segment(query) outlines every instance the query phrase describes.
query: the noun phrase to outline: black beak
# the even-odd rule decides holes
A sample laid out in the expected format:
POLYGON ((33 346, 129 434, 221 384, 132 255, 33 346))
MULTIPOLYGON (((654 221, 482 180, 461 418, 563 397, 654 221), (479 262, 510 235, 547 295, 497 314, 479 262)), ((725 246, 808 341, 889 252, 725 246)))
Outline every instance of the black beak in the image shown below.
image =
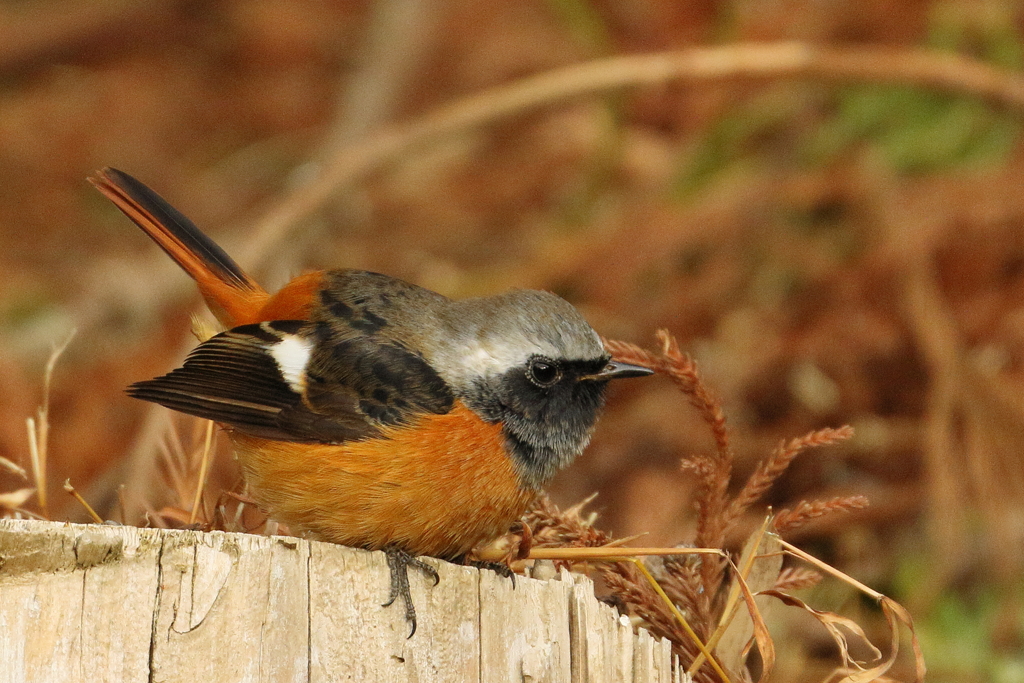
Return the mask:
POLYGON ((653 374, 653 370, 642 366, 629 364, 612 360, 607 363, 602 370, 597 373, 580 377, 581 380, 605 381, 615 379, 638 377, 645 376, 653 374))

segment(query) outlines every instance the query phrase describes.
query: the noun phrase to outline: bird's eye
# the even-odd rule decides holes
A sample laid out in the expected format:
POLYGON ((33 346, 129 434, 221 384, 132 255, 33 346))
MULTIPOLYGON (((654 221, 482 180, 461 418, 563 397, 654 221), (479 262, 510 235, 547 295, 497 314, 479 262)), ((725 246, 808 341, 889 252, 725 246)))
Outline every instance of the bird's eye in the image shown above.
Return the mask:
POLYGON ((558 365, 553 361, 543 358, 535 358, 530 361, 528 368, 528 378, 535 384, 542 387, 550 386, 558 381, 561 377, 561 371, 558 365))

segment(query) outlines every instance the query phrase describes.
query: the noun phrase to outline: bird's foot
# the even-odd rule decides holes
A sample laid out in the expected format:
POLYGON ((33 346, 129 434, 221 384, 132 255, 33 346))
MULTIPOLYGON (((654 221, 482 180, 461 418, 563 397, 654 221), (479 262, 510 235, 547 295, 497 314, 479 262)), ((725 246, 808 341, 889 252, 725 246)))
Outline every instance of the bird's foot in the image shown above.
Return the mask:
POLYGON ((464 559, 465 564, 480 569, 485 569, 490 570, 502 577, 510 579, 514 589, 516 584, 516 574, 506 563, 500 562, 476 560, 468 558, 464 559))
POLYGON ((406 620, 411 624, 411 630, 408 636, 409 639, 415 634, 417 626, 415 609, 410 591, 408 572, 408 567, 414 567, 433 579, 435 587, 439 581, 439 575, 433 567, 404 550, 393 547, 384 548, 390 572, 390 591, 388 599, 382 606, 387 607, 393 604, 397 598, 401 597, 406 607, 405 614, 406 620))

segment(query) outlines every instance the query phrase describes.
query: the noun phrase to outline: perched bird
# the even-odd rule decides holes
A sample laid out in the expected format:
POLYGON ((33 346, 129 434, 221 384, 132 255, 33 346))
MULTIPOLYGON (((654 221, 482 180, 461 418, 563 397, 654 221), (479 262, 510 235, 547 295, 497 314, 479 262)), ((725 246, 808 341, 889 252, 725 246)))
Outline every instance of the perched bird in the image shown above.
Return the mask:
POLYGON ((612 361, 597 334, 572 305, 548 292, 517 290, 495 296, 456 300, 386 275, 357 270, 305 272, 271 296, 189 220, 150 189, 126 173, 108 167, 89 180, 194 279, 210 309, 227 330, 198 345, 179 368, 161 377, 131 385, 129 395, 217 422, 228 432, 253 498, 272 517, 311 538, 387 552, 392 576, 388 605, 401 595, 414 633, 415 615, 407 584, 409 565, 438 577, 416 554, 455 560, 506 532, 519 518, 544 484, 578 455, 589 441, 608 380, 651 374, 649 369, 612 361))

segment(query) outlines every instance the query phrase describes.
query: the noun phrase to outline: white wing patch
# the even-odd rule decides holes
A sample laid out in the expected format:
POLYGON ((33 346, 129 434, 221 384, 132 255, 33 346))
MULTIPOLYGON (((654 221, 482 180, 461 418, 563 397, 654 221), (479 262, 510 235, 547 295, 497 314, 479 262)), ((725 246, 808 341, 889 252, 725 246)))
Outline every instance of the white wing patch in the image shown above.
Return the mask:
POLYGON ((273 357, 283 378, 290 388, 297 393, 303 393, 306 385, 305 370, 311 356, 312 346, 310 341, 301 337, 293 335, 283 335, 280 342, 274 343, 267 348, 268 353, 273 357))

